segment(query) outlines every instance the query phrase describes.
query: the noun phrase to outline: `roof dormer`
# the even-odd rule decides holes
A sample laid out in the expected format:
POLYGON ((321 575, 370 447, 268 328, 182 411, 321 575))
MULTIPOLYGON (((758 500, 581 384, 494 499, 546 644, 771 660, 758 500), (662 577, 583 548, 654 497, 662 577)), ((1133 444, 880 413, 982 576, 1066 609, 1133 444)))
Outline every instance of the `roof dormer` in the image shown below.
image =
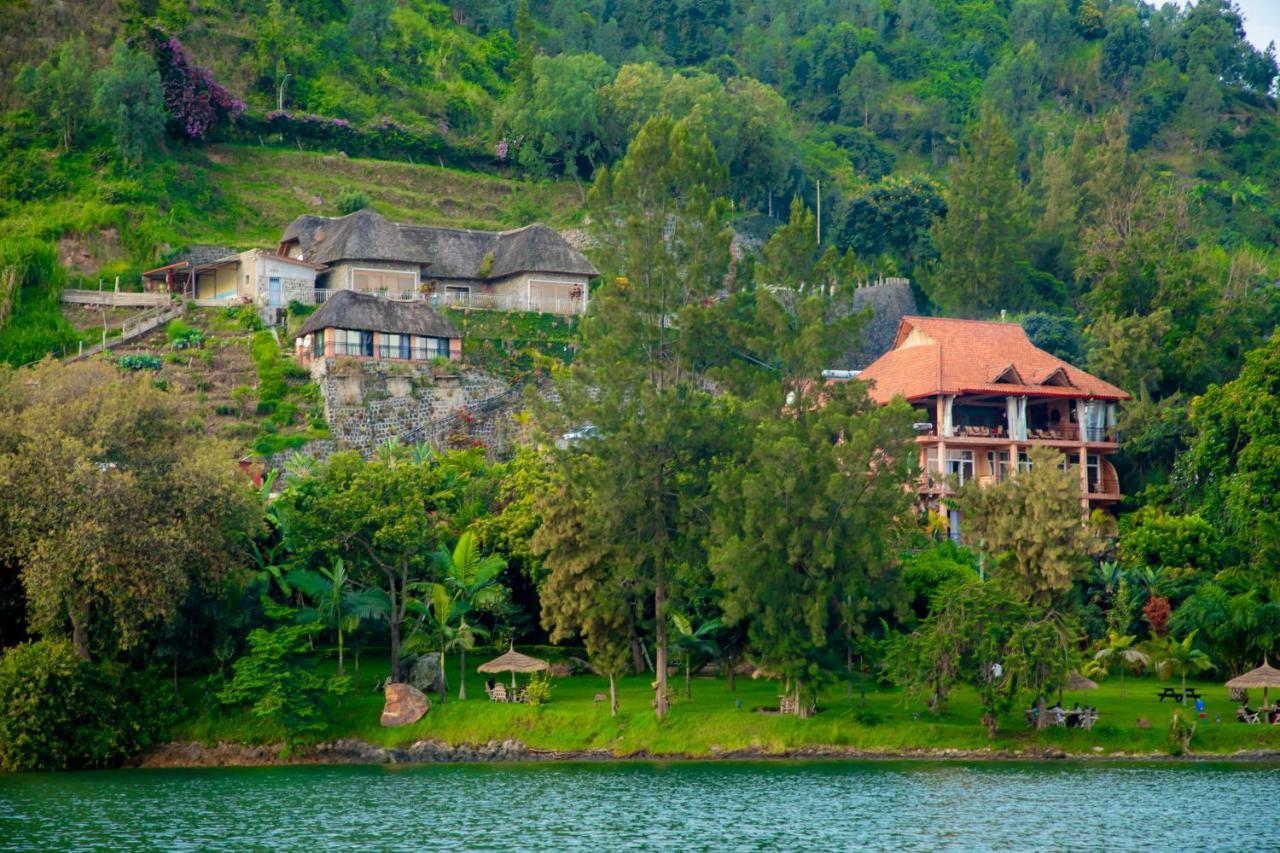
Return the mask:
POLYGON ((1051 371, 1042 379, 1037 384, 1044 386, 1074 387, 1066 371, 1063 367, 1059 366, 1051 371))
POLYGON ((992 384, 1001 384, 1024 385, 1023 379, 1013 364, 1011 363, 996 371, 996 372, 991 380, 992 384))

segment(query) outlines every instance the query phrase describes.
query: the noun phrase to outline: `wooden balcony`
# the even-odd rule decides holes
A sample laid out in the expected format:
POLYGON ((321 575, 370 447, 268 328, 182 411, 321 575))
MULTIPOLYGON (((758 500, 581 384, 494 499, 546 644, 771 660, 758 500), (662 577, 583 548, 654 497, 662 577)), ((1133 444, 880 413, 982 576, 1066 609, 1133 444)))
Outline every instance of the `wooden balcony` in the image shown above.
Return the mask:
MULTIPOLYGON (((1080 443, 1081 429, 1077 424, 1066 424, 1050 429, 1027 429, 1027 439, 1011 439, 1002 427, 993 427, 958 424, 953 427, 953 434, 945 438, 947 445, 980 447, 1005 446, 1014 443, 1024 446, 1041 445, 1060 447, 1076 446, 1080 443)), ((1086 442, 1090 447, 1109 448, 1119 448, 1120 437, 1117 430, 1087 429, 1086 442)), ((917 442, 932 443, 940 440, 936 426, 929 430, 917 433, 917 442)))

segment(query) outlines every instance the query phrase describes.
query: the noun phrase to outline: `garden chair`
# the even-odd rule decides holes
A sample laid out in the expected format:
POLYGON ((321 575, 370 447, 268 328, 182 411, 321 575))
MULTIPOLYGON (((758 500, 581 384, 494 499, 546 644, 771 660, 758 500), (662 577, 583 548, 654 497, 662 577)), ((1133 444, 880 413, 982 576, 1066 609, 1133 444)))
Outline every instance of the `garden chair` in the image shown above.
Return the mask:
POLYGON ((486 691, 491 701, 500 702, 505 703, 511 701, 506 688, 503 684, 497 683, 491 688, 486 687, 486 691))
POLYGON ((1243 705, 1237 708, 1237 717, 1239 722, 1250 724, 1258 724, 1260 721, 1258 712, 1251 709, 1243 705))

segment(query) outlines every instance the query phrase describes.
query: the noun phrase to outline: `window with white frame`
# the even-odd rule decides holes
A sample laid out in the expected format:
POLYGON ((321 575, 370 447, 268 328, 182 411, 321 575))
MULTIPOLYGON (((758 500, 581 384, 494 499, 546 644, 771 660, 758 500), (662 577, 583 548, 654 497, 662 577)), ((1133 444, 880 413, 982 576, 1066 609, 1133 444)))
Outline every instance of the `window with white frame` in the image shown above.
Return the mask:
POLYGON ((398 295, 404 293, 416 291, 418 283, 418 274, 413 272, 366 269, 352 269, 352 288, 357 291, 376 293, 384 292, 398 295))

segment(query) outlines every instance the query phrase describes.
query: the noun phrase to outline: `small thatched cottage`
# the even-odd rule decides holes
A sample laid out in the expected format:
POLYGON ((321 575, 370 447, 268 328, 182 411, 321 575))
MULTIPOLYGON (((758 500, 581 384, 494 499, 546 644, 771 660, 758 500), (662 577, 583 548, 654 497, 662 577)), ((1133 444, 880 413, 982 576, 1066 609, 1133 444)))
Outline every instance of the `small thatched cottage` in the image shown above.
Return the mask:
POLYGON ((599 272, 582 254, 568 244, 556 231, 541 223, 510 231, 492 232, 393 223, 368 208, 337 219, 303 214, 287 227, 278 254, 326 266, 316 285, 331 291, 349 290, 405 297, 425 292, 435 304, 572 314, 585 312, 588 302, 588 284, 599 272))
POLYGON ((374 360, 427 361, 434 358, 461 359, 462 334, 445 318, 425 301, 399 301, 350 290, 343 290, 335 293, 307 319, 295 335, 295 351, 301 365, 329 357, 348 357, 374 360))

